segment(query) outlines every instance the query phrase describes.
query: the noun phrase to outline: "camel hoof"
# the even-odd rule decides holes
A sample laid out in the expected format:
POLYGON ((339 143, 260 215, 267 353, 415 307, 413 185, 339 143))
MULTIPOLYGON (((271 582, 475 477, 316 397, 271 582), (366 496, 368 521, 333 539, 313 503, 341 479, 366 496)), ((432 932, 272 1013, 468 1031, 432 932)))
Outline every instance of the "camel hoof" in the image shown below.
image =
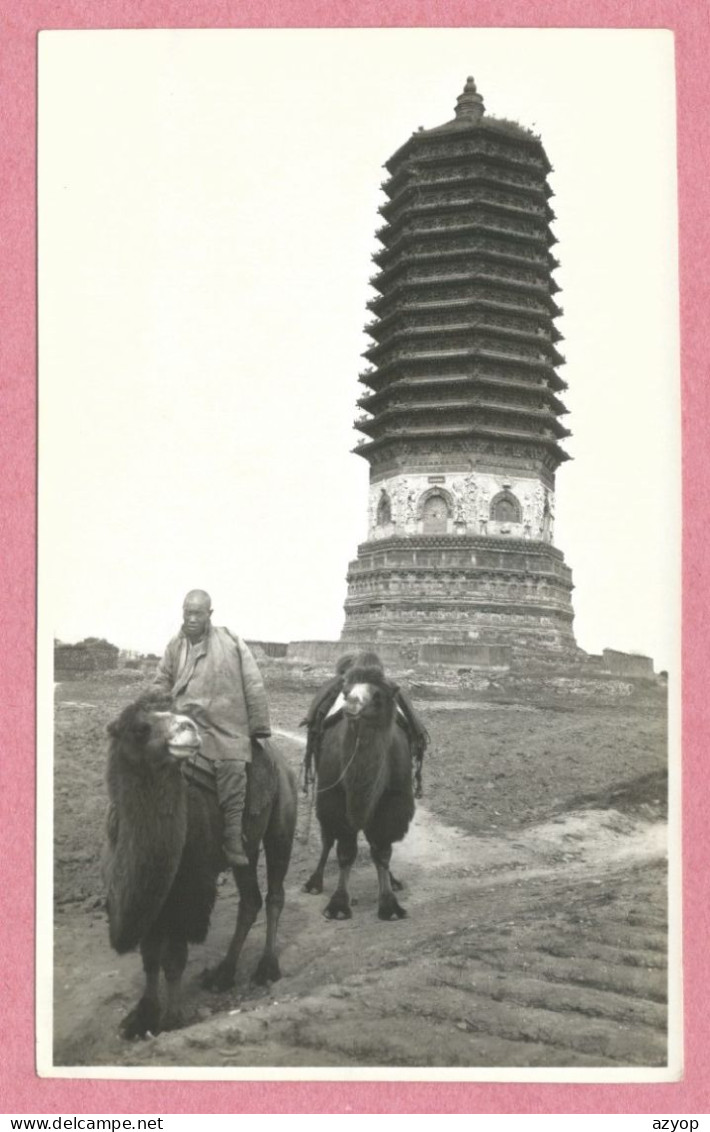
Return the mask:
POLYGON ((337 901, 334 896, 323 911, 324 917, 330 920, 347 920, 352 918, 352 911, 349 902, 338 900, 337 901))
POLYGON ((392 895, 391 897, 381 900, 378 906, 378 918, 384 921, 390 921, 394 919, 402 919, 407 917, 408 913, 398 902, 392 895))
POLYGON ((303 892, 314 895, 318 894, 322 894, 323 888, 323 879, 314 874, 304 883, 302 890, 303 892))
POLYGON ((234 986, 235 980, 234 971, 231 966, 220 963, 214 968, 204 970, 201 977, 201 984, 206 989, 215 992, 220 992, 228 990, 234 986))
POLYGON ((281 978, 281 974, 279 964, 276 956, 270 955, 263 955, 257 967, 254 978, 257 985, 262 986, 277 981, 281 978))
POLYGON ((168 1031, 181 1029, 185 1024, 185 1020, 181 1011, 176 1011, 172 1013, 167 1013, 163 1021, 162 1028, 163 1031, 168 1031))
POLYGON ((136 1007, 123 1019, 120 1025, 120 1034, 124 1040, 132 1040, 136 1038, 145 1038, 149 1034, 156 1035, 161 1031, 160 1012, 158 1004, 144 1000, 140 1000, 136 1007))

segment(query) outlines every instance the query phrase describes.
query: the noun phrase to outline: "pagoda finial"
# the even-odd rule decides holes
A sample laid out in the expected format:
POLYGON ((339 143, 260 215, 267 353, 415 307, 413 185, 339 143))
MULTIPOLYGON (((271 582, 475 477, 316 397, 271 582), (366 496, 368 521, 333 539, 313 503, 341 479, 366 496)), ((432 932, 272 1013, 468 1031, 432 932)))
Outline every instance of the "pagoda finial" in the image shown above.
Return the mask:
POLYGON ((485 108, 482 97, 477 91, 473 76, 468 76, 463 92, 458 96, 455 114, 457 119, 472 122, 478 122, 482 116, 485 108))

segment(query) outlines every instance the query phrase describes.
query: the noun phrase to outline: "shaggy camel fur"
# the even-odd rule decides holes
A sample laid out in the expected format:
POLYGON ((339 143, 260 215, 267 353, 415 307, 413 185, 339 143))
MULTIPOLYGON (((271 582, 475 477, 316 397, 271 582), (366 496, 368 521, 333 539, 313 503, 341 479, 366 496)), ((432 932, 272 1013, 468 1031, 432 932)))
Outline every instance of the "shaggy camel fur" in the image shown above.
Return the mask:
MULTIPOLYGON (((122 1033, 127 1039, 181 1026, 180 1000, 182 975, 186 964, 188 944, 205 940, 216 895, 217 876, 226 867, 222 847, 222 817, 215 793, 187 778, 181 766, 200 744, 194 722, 169 710, 170 701, 154 694, 128 706, 109 728, 110 740, 107 779, 110 809, 105 872, 111 946, 121 954, 140 945, 146 981, 142 998, 122 1022, 122 1033), (167 983, 167 1005, 162 1014, 158 997, 161 967, 167 983)), ((238 956, 262 903, 256 871, 260 845, 264 846, 267 866, 266 945, 255 974, 258 983, 276 980, 281 976, 275 950, 278 923, 284 900, 284 881, 290 858, 296 819, 296 782, 281 755, 268 743, 253 754, 244 824, 249 866, 233 869, 239 893, 239 907, 235 932, 223 961, 212 971, 206 972, 203 981, 211 989, 225 989, 233 985, 238 956)))
POLYGON ((363 830, 377 871, 379 888, 378 917, 385 920, 407 916, 392 891, 402 886, 394 882, 389 869, 393 842, 404 839, 415 809, 412 779, 412 758, 407 734, 397 721, 395 700, 397 689, 376 663, 363 666, 356 664, 346 674, 343 688, 344 702, 342 719, 325 730, 318 759, 316 812, 321 826, 322 852, 316 869, 304 887, 309 892, 322 892, 324 866, 333 843, 337 841, 337 854, 340 872, 338 885, 325 910, 326 918, 350 918, 352 914, 348 889, 349 874, 356 857, 358 831, 363 830))

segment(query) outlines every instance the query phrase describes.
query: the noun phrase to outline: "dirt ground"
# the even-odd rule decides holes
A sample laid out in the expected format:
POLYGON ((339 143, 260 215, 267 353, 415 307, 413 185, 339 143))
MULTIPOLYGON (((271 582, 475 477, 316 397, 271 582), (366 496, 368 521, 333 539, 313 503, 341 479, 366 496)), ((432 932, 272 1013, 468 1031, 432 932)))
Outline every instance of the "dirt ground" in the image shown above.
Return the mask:
MULTIPOLYGON (((352 877, 353 920, 327 922, 321 912, 336 881, 336 864, 329 864, 322 897, 301 892, 320 849, 310 799, 303 795, 280 935, 281 981, 264 990, 249 982, 263 946, 263 916, 251 931, 232 991, 215 995, 202 989, 198 975, 220 958, 233 929, 237 898, 231 877, 221 886, 207 943, 192 949, 185 980, 187 1026, 183 1030, 128 1044, 119 1037, 118 1023, 140 995, 142 978, 139 955, 116 956, 109 947, 99 867, 105 805, 106 724, 138 693, 140 675, 121 671, 84 681, 59 684, 56 691, 55 819, 54 1047, 57 1066, 331 1067, 656 1066, 666 1064, 666 699, 652 687, 604 704, 567 697, 496 703, 480 699, 417 702, 433 740, 425 768, 425 794, 406 840, 394 849, 393 870, 405 886, 400 898, 409 916, 387 924, 376 919, 376 875, 364 846, 352 877)), ((281 747, 297 770, 303 756, 303 734, 298 727, 311 693, 305 688, 269 687, 272 716, 281 747)))

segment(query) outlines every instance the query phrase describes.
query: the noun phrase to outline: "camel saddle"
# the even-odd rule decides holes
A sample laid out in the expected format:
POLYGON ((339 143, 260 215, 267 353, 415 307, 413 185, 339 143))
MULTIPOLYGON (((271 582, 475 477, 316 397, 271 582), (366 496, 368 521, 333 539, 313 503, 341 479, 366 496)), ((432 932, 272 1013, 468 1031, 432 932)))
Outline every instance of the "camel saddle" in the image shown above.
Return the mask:
POLYGON ((217 793, 215 767, 213 760, 207 758, 198 751, 180 764, 180 768, 186 781, 216 795, 217 793))
MULTIPOLYGON (((246 809, 249 813, 258 814, 268 804, 274 793, 276 786, 276 768, 268 750, 269 740, 252 741, 252 762, 247 764, 247 800, 246 809)), ((217 796, 217 789, 214 762, 202 755, 199 751, 181 763, 181 770, 187 782, 217 796)))

